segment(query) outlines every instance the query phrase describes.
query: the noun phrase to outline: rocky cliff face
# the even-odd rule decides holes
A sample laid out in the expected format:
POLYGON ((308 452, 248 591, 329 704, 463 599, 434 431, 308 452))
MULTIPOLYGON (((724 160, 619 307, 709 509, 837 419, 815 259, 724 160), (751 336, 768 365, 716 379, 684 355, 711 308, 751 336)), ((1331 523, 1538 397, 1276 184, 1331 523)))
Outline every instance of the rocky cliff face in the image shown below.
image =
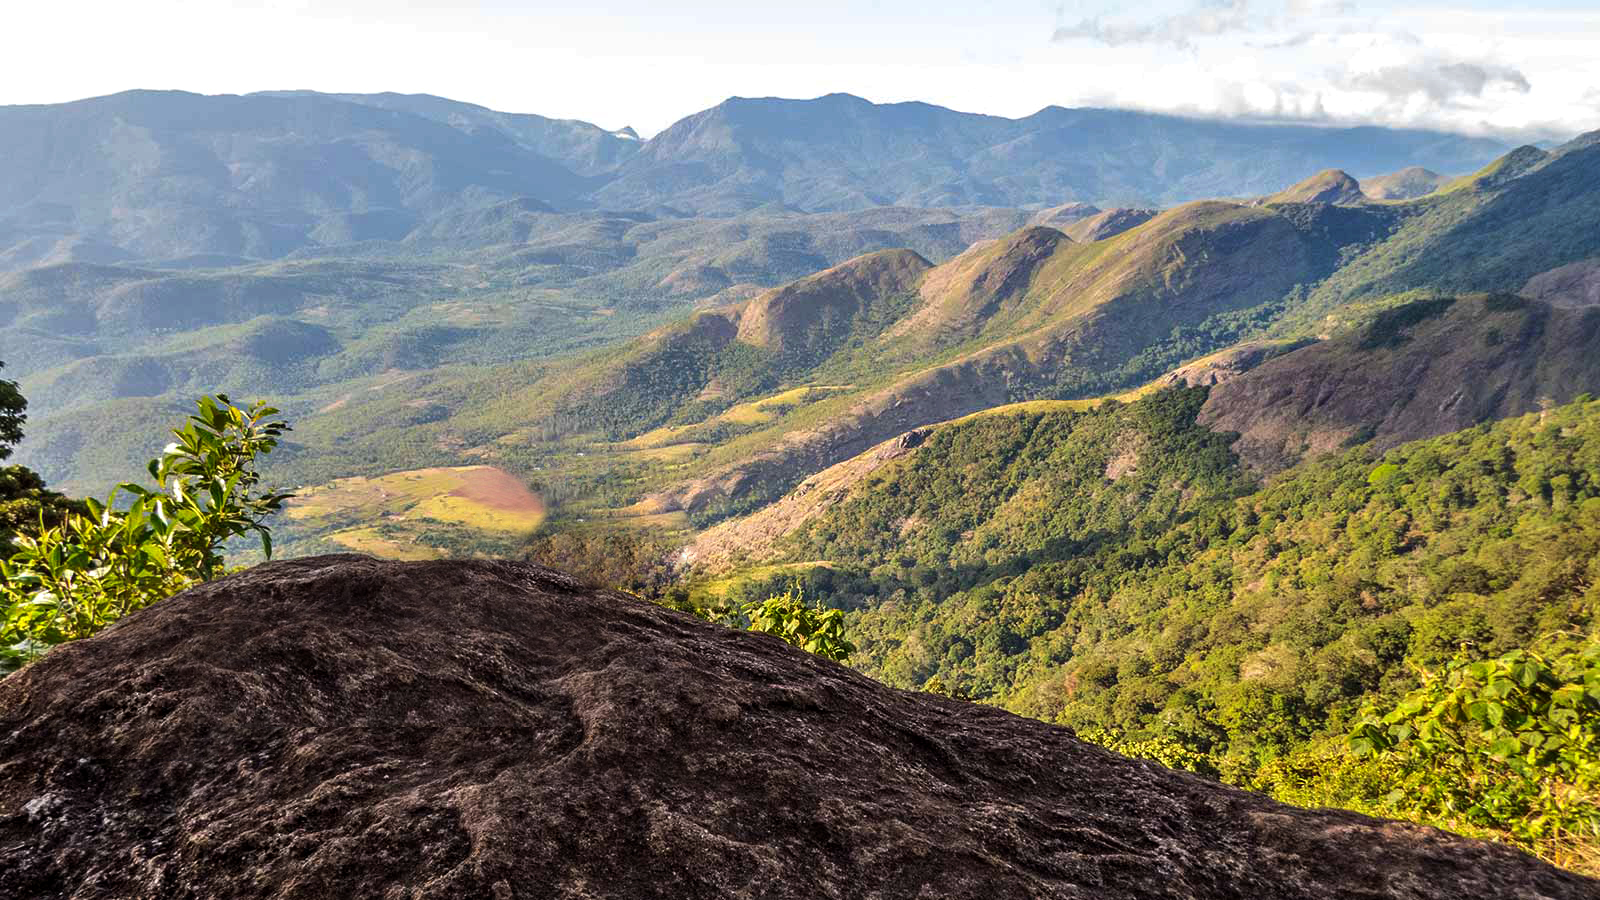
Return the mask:
POLYGON ((769 638, 717 627, 622 596, 586 591, 562 575, 532 566, 487 562, 389 563, 343 555, 272 564, 178 595, 0 681, 0 896, 11 898, 453 897, 514 898, 849 898, 1594 897, 1600 886, 1503 847, 1341 812, 1300 810, 1078 743, 1068 731, 985 707, 893 690, 769 638))
POLYGON ((1600 337, 1600 308, 1562 308, 1505 295, 1417 303, 1388 312, 1360 332, 1317 343, 1276 357, 1214 388, 1198 419, 1215 430, 1241 433, 1233 448, 1244 460, 1262 471, 1277 471, 1305 458, 1371 440, 1382 449, 1567 402, 1579 393, 1600 390, 1600 357, 1594 352, 1600 337))
POLYGON ((1518 293, 1522 296, 1559 306, 1575 308, 1600 305, 1600 258, 1575 262, 1532 277, 1518 293))

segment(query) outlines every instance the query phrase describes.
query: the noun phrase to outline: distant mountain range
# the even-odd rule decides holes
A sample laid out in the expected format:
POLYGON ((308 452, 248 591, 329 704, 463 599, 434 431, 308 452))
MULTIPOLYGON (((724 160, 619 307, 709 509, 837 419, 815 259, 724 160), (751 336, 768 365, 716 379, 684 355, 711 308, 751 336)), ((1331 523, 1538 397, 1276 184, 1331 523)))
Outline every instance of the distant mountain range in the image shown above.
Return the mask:
POLYGON ((1165 206, 1197 199, 1262 194, 1336 165, 1358 176, 1381 175, 1413 164, 1452 173, 1473 170, 1508 148, 1493 140, 1410 130, 1242 124, 1119 110, 1049 108, 1017 120, 958 112, 924 103, 875 104, 844 93, 808 100, 735 98, 678 122, 645 144, 595 196, 612 207, 668 203, 701 212, 728 214, 771 202, 807 209, 841 210, 883 205, 946 206, 1038 206, 1076 200, 1112 206, 1165 206))
POLYGON ((1018 120, 956 112, 920 102, 879 105, 843 93, 810 100, 736 98, 683 120, 648 141, 581 122, 507 113, 427 95, 279 92, 242 96, 204 96, 179 92, 133 91, 60 105, 0 107, 0 270, 61 261, 212 266, 301 254, 415 252, 431 240, 458 244, 473 213, 515 200, 524 210, 547 213, 607 210, 645 211, 658 217, 731 216, 753 211, 832 212, 881 207, 1051 207, 1074 200, 1109 206, 1164 206, 1197 198, 1262 194, 1335 165, 1363 178, 1412 166, 1457 173, 1473 170, 1509 149, 1495 140, 1424 131, 1230 123, 1126 111, 1050 108, 1018 120))
MULTIPOLYGON (((638 464, 643 472, 604 489, 610 506, 706 524, 771 502, 808 476, 909 430, 1009 402, 1088 398, 1130 388, 1247 338, 1295 341, 1350 331, 1407 296, 1524 290, 1542 299, 1586 295, 1593 271, 1559 268, 1600 255, 1595 141, 1582 138, 1554 151, 1520 147, 1463 176, 1448 177, 1495 143, 1449 135, 1228 124, 1140 114, 1055 110, 1017 121, 835 96, 813 101, 730 101, 645 142, 584 123, 511 115, 431 97, 285 94, 217 98, 140 92, 58 106, 0 109, 0 138, 18 164, 0 176, 8 274, 0 274, 0 356, 35 406, 20 458, 73 491, 106 485, 161 437, 147 428, 184 396, 215 389, 276 398, 304 428, 276 463, 295 482, 495 458, 521 477, 581 458, 593 469, 638 464), (896 181, 1006 144, 1019 154, 1047 131, 1066 141, 1069 121, 1105 125, 1106 155, 1087 147, 1051 158, 959 167, 965 179, 1009 171, 1004 206, 921 207, 896 181), (1109 156, 1130 173, 1142 145, 1152 199, 1133 207, 1045 186, 1070 165, 1087 173, 1109 156), (796 196, 714 216, 719 200, 757 184, 796 196), (1227 176, 1236 199, 1161 203, 1227 176), (850 200, 832 188, 856 177, 879 193, 850 200), (798 159, 802 129, 822 148, 813 164, 798 159), (1188 155, 1153 150, 1179 134, 1194 143, 1188 155), (627 195, 650 185, 679 206, 627 195), (113 441, 91 438, 107 421, 123 423, 113 441), (664 164, 687 180, 645 178, 664 164), (899 160, 874 171, 861 160, 899 160)), ((549 492, 593 506, 598 475, 547 475, 549 492)))

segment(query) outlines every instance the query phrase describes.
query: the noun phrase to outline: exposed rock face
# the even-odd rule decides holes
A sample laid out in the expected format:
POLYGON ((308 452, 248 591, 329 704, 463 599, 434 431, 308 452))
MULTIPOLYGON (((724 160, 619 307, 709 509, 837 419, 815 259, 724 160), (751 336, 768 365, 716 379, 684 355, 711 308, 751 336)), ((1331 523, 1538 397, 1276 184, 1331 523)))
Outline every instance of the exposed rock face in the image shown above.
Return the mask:
POLYGON ((1570 307, 1600 306, 1600 259, 1591 259, 1569 264, 1532 277, 1518 293, 1522 296, 1559 306, 1570 307))
POLYGON ((893 690, 772 639, 713 626, 621 596, 585 591, 563 576, 534 566, 485 562, 389 563, 345 555, 276 563, 193 590, 136 614, 99 637, 65 647, 0 684, 0 895, 9 898, 683 898, 726 897, 809 898, 1595 898, 1600 886, 1506 848, 1348 813, 1300 810, 1081 744, 1065 730, 979 706, 893 690))
POLYGON ((1567 309, 1505 295, 1427 302, 1394 310, 1364 330, 1285 353, 1214 387, 1198 419, 1215 430, 1241 433, 1233 449, 1254 468, 1269 472, 1370 439, 1382 449, 1567 402, 1579 393, 1600 391, 1600 308, 1567 309))

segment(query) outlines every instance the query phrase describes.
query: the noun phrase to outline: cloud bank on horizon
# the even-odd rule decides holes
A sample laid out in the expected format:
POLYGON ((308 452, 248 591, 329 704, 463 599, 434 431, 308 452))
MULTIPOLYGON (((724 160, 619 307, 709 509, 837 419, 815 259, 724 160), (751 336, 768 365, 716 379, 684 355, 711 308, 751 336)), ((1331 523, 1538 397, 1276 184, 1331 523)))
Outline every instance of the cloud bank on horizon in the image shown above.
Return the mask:
POLYGON ((1542 9, 1462 3, 1459 7, 1361 5, 1349 0, 1199 0, 1192 5, 1131 16, 1100 12, 1070 20, 1065 9, 1051 39, 1059 45, 1136 54, 1166 72, 1131 88, 1107 91, 1107 100, 1154 108, 1164 105, 1147 90, 1155 84, 1182 84, 1181 99, 1169 96, 1165 107, 1228 115, 1443 127, 1470 131, 1557 135, 1593 128, 1600 119, 1600 66, 1593 48, 1600 46, 1600 9, 1570 3, 1542 9))
POLYGON ((1385 0, 1163 0, 1135 5, 1094 0, 810 0, 804 4, 754 4, 739 0, 428 0, 399 4, 386 0, 60 0, 16 5, 0 16, 10 38, 0 56, 0 103, 59 102, 139 87, 228 93, 297 88, 331 91, 432 93, 510 111, 584 119, 612 129, 631 124, 646 136, 731 95, 811 97, 842 90, 880 102, 922 100, 968 111, 1016 117, 1050 105, 1123 107, 1201 115, 1428 127, 1529 138, 1557 138, 1600 127, 1600 11, 1595 0, 1534 0, 1536 7, 1499 0, 1385 0))

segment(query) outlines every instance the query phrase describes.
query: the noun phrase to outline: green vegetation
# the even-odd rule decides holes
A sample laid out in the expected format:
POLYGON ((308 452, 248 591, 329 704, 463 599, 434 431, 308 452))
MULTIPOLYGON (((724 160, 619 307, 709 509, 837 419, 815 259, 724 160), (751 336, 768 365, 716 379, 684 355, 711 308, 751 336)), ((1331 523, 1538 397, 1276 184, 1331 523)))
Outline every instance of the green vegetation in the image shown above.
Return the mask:
POLYGON ((272 419, 278 410, 260 403, 242 410, 223 395, 200 397, 195 414, 172 434, 177 439, 147 466, 155 487, 124 483, 104 503, 88 500, 86 514, 71 513, 60 524, 15 536, 16 552, 0 564, 4 606, 0 621, 0 669, 13 669, 60 643, 93 634, 124 615, 225 572, 224 543, 252 533, 260 539, 263 553, 270 557, 273 545, 264 519, 278 510, 289 495, 261 488, 255 459, 272 451, 288 425, 272 419))
POLYGON ((1533 275, 1600 253, 1600 213, 1596 213, 1594 172, 1600 163, 1600 148, 1577 140, 1570 146, 1549 154, 1531 147, 1516 150, 1476 175, 1417 200, 1384 206, 1400 216, 1400 224, 1388 234, 1353 249, 1332 275, 1314 287, 1304 303, 1286 317, 1279 330, 1289 333, 1318 332, 1359 323, 1373 309, 1420 296, 1449 296, 1470 292, 1515 292, 1533 275))
POLYGON ((837 662, 845 662, 857 648, 845 637, 844 614, 841 610, 809 607, 798 587, 792 587, 782 593, 746 605, 742 610, 748 621, 747 630, 773 635, 796 647, 837 662))
MULTIPOLYGON (((1600 618, 1600 403, 1585 396, 1566 406, 1403 446, 1380 456, 1364 445, 1300 467, 1260 488, 1231 456, 1228 439, 1193 423, 1203 390, 1178 389, 1090 409, 985 415, 938 429, 915 454, 880 469, 843 501, 787 538, 779 555, 729 579, 791 560, 809 562, 800 575, 805 592, 847 613, 858 666, 893 685, 964 696, 1067 725, 1112 748, 1224 778, 1294 802, 1338 804, 1517 840, 1554 859, 1583 859, 1596 845, 1582 804, 1552 814, 1532 786, 1570 800, 1593 773, 1575 761, 1563 769, 1532 757, 1521 781, 1501 779, 1513 796, 1492 815, 1466 814, 1464 786, 1455 800, 1396 807, 1385 799, 1407 774, 1451 768, 1395 734, 1377 759, 1350 756, 1342 736, 1383 709, 1404 710, 1382 725, 1403 725, 1418 709, 1407 693, 1480 678, 1481 668, 1425 679, 1418 674, 1447 667, 1466 643, 1476 659, 1516 654, 1489 665, 1514 673, 1523 706, 1545 704, 1547 725, 1519 725, 1515 737, 1549 747, 1556 729, 1573 727, 1552 701, 1589 677, 1576 660, 1533 652, 1541 634, 1592 630, 1600 618)), ((1499 737, 1482 737, 1479 775, 1497 750, 1499 737)), ((756 578, 743 591, 771 591, 756 578)))
MULTIPOLYGON (((24 529, 56 525, 70 512, 87 512, 83 505, 47 488, 44 481, 38 474, 23 466, 9 465, 0 468, 0 558, 7 558, 15 551, 14 536, 24 529)), ((14 445, 22 439, 27 403, 15 382, 0 379, 0 462, 10 457, 14 445)))
POLYGON ((1422 684, 1385 715, 1368 708, 1349 739, 1354 753, 1388 762, 1400 776, 1380 802, 1401 817, 1480 827, 1506 833, 1519 844, 1554 854, 1569 854, 1591 871, 1600 871, 1600 636, 1551 653, 1520 649, 1490 660, 1457 659, 1442 670, 1424 674, 1422 684))
POLYGON ((568 528, 536 535, 523 547, 523 559, 583 578, 590 586, 619 589, 650 599, 659 599, 672 580, 670 557, 679 546, 666 532, 658 529, 568 528))
POLYGON ((25 413, 27 406, 26 402, 15 382, 0 379, 0 461, 11 456, 13 446, 23 438, 22 427, 26 419, 25 413))
POLYGON ((285 510, 288 521, 297 524, 291 548, 299 552, 318 543, 390 558, 424 559, 491 551, 500 556, 511 552, 545 520, 545 503, 519 479, 491 465, 412 469, 372 477, 354 476, 297 492, 285 510))

